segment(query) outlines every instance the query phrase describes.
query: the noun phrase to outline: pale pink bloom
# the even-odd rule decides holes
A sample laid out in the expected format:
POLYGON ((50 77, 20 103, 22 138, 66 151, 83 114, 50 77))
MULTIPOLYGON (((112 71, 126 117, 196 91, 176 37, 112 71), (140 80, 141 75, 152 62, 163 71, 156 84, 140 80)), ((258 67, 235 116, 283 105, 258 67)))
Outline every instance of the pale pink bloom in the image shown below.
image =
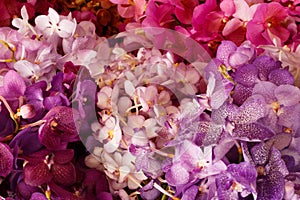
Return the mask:
POLYGON ((50 37, 53 35, 57 35, 62 38, 67 38, 71 36, 74 32, 76 28, 76 23, 75 19, 72 21, 68 19, 61 19, 59 15, 54 9, 50 8, 49 7, 48 14, 49 15, 41 15, 35 18, 35 20, 36 28, 40 30, 45 36, 50 37))
POLYGON ((134 164, 135 160, 135 158, 132 154, 127 151, 121 152, 116 152, 112 154, 110 154, 104 151, 101 156, 101 160, 103 163, 105 170, 106 175, 115 183, 111 185, 114 189, 116 188, 120 189, 124 187, 128 186, 129 189, 136 189, 140 186, 138 184, 142 181, 147 179, 147 178, 142 171, 136 171, 134 164))
POLYGON ((12 25, 17 28, 18 28, 18 32, 22 34, 27 35, 31 30, 35 35, 35 31, 30 23, 28 22, 29 18, 25 4, 21 9, 21 15, 22 19, 20 18, 14 18, 12 21, 12 25))
POLYGON ((111 102, 112 88, 108 86, 106 86, 102 88, 101 89, 97 94, 97 99, 98 99, 97 103, 97 107, 101 109, 111 109, 111 102))
POLYGON ((193 67, 192 66, 188 66, 182 63, 181 62, 177 68, 176 68, 173 79, 175 80, 178 85, 178 90, 182 92, 184 94, 190 94, 188 95, 195 94, 197 91, 197 89, 195 85, 200 79, 200 75, 198 71, 193 67))
POLYGON ((100 142, 104 143, 104 148, 106 152, 111 153, 117 150, 120 144, 120 142, 122 138, 122 132, 119 124, 119 120, 118 118, 110 117, 105 121, 105 125, 101 128, 99 132, 98 139, 100 142))

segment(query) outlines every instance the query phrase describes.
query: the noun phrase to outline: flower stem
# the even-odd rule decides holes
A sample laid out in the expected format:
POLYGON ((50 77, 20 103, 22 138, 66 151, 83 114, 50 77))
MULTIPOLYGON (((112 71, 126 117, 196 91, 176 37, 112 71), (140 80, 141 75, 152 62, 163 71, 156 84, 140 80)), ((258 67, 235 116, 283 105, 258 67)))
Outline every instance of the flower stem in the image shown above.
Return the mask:
POLYGON ((159 185, 156 183, 153 184, 154 188, 155 188, 165 195, 166 195, 172 199, 173 200, 180 200, 180 199, 174 196, 168 192, 159 185))
POLYGON ((242 148, 241 147, 239 143, 235 140, 236 141, 234 141, 237 148, 238 154, 238 163, 242 162, 243 156, 242 148))
POLYGON ((174 155, 172 154, 166 153, 162 151, 158 150, 153 147, 150 146, 151 150, 156 153, 160 155, 165 157, 174 158, 174 155))
POLYGON ((7 42, 3 40, 0 40, 0 43, 4 46, 10 51, 11 51, 12 55, 10 59, 6 59, 1 61, 2 62, 16 62, 15 55, 16 47, 14 45, 7 42))
POLYGON ((40 120, 33 123, 29 124, 28 124, 21 126, 20 130, 27 129, 25 128, 37 126, 42 124, 46 122, 46 120, 40 120))
POLYGON ((127 177, 132 181, 139 187, 142 188, 143 186, 136 180, 137 179, 132 176, 133 175, 128 174, 127 177))
POLYGON ((15 133, 17 132, 19 128, 18 117, 11 108, 10 106, 6 100, 3 96, 0 96, 0 102, 1 100, 7 109, 9 113, 11 118, 15 123, 16 127, 15 128, 15 133))

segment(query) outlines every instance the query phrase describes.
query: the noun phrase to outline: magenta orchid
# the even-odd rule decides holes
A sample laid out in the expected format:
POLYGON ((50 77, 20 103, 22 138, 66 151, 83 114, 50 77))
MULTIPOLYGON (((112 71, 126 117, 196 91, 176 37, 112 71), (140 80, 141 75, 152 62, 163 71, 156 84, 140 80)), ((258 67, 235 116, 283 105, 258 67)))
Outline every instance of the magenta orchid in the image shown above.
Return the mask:
POLYGON ((282 42, 286 42, 290 35, 289 27, 291 27, 293 22, 289 22, 287 10, 277 2, 273 2, 269 4, 262 4, 258 6, 252 20, 248 22, 247 27, 247 37, 250 41, 256 45, 259 44, 268 44, 272 43, 270 38, 269 31, 273 34, 280 38, 282 42))

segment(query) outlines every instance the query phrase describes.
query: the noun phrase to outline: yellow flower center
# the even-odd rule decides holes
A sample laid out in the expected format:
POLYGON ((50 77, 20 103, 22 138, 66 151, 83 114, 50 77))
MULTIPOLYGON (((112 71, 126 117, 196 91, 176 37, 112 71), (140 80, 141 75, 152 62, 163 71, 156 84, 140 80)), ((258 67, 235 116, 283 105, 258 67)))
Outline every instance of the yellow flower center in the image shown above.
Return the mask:
POLYGON ((288 133, 292 133, 294 131, 292 129, 288 127, 284 127, 283 130, 283 132, 288 133))
POLYGON ((108 139, 111 140, 113 139, 114 135, 114 131, 113 130, 109 130, 108 133, 108 139))
POLYGON ((265 175, 265 168, 263 166, 260 166, 256 167, 256 168, 258 175, 263 176, 261 175, 265 175))
POLYGON ((272 104, 272 108, 275 113, 277 113, 278 112, 280 108, 280 104, 277 102, 273 102, 272 104))
POLYGON ((197 167, 200 169, 203 169, 205 166, 206 168, 206 166, 208 163, 209 162, 205 160, 201 160, 197 163, 197 167))

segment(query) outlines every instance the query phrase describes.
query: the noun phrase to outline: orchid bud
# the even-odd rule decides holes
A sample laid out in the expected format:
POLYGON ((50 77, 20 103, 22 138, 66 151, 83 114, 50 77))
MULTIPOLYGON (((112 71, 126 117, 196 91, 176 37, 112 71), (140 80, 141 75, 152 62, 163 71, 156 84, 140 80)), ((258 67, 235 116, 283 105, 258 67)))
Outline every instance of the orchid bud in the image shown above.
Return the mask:
POLYGON ((89 155, 85 158, 85 162, 86 166, 88 166, 90 168, 95 168, 99 166, 101 162, 96 158, 95 157, 94 155, 89 155))
POLYGON ((26 104, 22 106, 21 106, 19 110, 18 115, 25 119, 33 118, 36 114, 36 112, 33 105, 31 104, 26 104))

